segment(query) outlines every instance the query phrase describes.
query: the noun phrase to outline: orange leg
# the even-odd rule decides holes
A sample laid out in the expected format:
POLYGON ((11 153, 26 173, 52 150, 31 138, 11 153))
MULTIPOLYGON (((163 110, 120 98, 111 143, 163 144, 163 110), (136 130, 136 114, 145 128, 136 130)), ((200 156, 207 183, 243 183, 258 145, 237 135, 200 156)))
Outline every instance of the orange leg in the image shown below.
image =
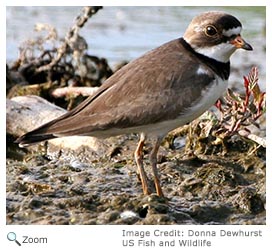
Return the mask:
POLYGON ((158 137, 152 150, 150 154, 150 161, 152 168, 152 169, 154 176, 154 181, 156 189, 157 195, 162 197, 164 196, 161 187, 160 182, 159 175, 157 167, 157 154, 162 141, 163 137, 158 137))
POLYGON ((142 184, 143 192, 145 195, 150 194, 150 191, 148 189, 148 185, 147 176, 144 169, 143 164, 143 148, 146 137, 143 133, 140 135, 140 139, 136 150, 134 154, 135 160, 138 168, 138 172, 140 176, 141 182, 142 184))

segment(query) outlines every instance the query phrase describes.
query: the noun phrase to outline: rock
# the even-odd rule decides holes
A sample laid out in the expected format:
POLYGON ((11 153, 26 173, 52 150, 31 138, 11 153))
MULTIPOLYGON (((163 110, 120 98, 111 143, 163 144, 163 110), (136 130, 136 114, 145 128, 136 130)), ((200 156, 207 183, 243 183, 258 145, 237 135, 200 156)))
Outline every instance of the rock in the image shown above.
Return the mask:
MULTIPOLYGON (((6 104, 6 132, 16 138, 40 126, 45 123, 58 117, 67 111, 50 103, 44 99, 38 96, 18 96, 11 99, 7 99, 6 104)), ((94 137, 80 136, 73 136, 69 137, 66 137, 49 140, 45 148, 46 154, 53 157, 61 155, 65 157, 73 155, 73 157, 84 159, 99 154, 104 154, 106 151, 106 146, 102 141, 94 137)), ((33 151, 41 150, 42 149, 36 145, 28 147, 33 151)))
POLYGON ((22 135, 27 132, 28 132, 41 125, 65 113, 65 110, 54 105, 50 103, 44 99, 38 96, 18 96, 11 99, 6 99, 6 125, 7 133, 11 134, 17 137, 22 135))

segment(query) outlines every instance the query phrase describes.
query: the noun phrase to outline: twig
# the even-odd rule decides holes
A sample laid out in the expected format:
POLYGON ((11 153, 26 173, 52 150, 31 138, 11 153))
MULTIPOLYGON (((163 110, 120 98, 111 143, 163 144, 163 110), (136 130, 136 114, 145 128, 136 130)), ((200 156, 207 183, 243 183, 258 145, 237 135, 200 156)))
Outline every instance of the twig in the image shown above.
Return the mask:
POLYGON ((78 36, 79 29, 83 27, 90 17, 95 14, 98 10, 102 8, 101 6, 94 6, 92 7, 84 7, 82 10, 82 14, 81 14, 76 18, 76 22, 67 33, 65 39, 63 43, 58 49, 56 58, 53 59, 49 64, 45 65, 42 66, 36 69, 36 72, 46 71, 49 70, 60 61, 63 56, 66 52, 69 47, 71 47, 71 41, 76 41, 78 36))
POLYGON ((238 134, 241 136, 249 139, 264 147, 265 149, 266 147, 266 140, 263 138, 251 133, 248 133, 248 132, 244 130, 240 130, 239 132, 238 130, 238 134))
POLYGON ((59 98, 65 96, 73 95, 74 96, 82 95, 83 96, 89 96, 95 93, 99 87, 65 87, 61 88, 58 88, 52 91, 51 94, 54 98, 59 98))

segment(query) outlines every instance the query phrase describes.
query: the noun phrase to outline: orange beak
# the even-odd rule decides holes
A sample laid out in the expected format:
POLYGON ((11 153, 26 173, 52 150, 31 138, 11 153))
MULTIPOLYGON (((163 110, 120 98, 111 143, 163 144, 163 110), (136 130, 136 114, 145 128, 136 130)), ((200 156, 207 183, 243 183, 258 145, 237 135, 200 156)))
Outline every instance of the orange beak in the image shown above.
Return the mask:
POLYGON ((252 46, 248 43, 239 35, 237 35, 234 39, 230 40, 230 43, 234 45, 237 48, 241 48, 247 50, 253 50, 252 46))

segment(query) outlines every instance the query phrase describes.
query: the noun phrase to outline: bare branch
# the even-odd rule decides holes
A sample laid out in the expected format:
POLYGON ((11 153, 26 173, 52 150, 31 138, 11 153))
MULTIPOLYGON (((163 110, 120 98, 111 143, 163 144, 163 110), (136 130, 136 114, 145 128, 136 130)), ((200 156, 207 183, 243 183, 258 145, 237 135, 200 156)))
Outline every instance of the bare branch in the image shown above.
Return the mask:
POLYGON ((91 16, 95 14, 98 10, 102 8, 103 7, 97 6, 93 6, 95 7, 83 7, 82 12, 76 19, 75 23, 67 33, 65 39, 63 43, 58 49, 56 58, 53 59, 49 64, 41 66, 35 70, 38 72, 49 70, 60 61, 63 56, 66 52, 69 47, 73 48, 73 46, 78 39, 79 35, 78 34, 80 29, 80 27, 81 29, 91 16))

